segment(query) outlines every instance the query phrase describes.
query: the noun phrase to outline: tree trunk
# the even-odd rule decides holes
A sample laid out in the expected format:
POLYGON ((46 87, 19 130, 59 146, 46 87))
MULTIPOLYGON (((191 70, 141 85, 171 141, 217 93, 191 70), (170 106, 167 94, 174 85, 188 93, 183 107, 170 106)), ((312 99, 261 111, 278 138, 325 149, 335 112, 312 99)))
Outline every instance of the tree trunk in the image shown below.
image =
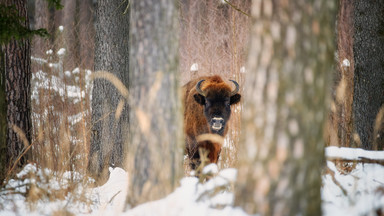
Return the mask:
MULTIPOLYGON (((30 60, 30 43, 29 39, 13 40, 2 48, 5 56, 5 88, 7 107, 7 158, 8 166, 13 164, 22 152, 25 146, 19 134, 16 133, 13 127, 16 126, 26 135, 24 141, 30 142, 31 127, 30 98, 30 81, 31 77, 30 60)), ((19 16, 24 17, 25 19, 24 25, 28 27, 27 4, 27 0, 8 0, 3 2, 7 5, 14 5, 19 12, 19 16)), ((26 163, 26 157, 22 157, 18 164, 20 166, 26 163)))
POLYGON ((6 144, 7 138, 6 140, 7 134, 7 106, 6 102, 5 81, 5 67, 4 62, 5 64, 4 54, 2 49, 0 49, 0 186, 2 186, 2 181, 6 178, 7 168, 7 142, 6 144))
MULTIPOLYGON (((48 2, 45 0, 35 0, 34 11, 34 24, 33 29, 45 28, 48 32, 50 20, 50 15, 48 7, 48 2)), ((32 41, 31 49, 32 55, 33 57, 42 58, 46 56, 46 51, 47 51, 50 44, 47 42, 50 41, 46 38, 38 37, 34 37, 32 41)), ((32 72, 36 72, 37 70, 33 68, 33 63, 32 65, 32 72)))
POLYGON ((79 18, 78 23, 78 34, 79 48, 78 46, 81 61, 79 66, 84 69, 89 69, 93 68, 94 62, 94 40, 89 40, 89 38, 93 38, 95 33, 93 22, 94 23, 93 15, 94 17, 93 10, 94 12, 92 0, 76 0, 80 1, 78 7, 79 18))
POLYGON ((315 1, 254 1, 252 7, 253 22, 252 27, 251 44, 249 54, 244 95, 243 122, 243 137, 239 149, 240 153, 239 181, 236 194, 236 203, 244 208, 248 213, 259 213, 263 215, 321 215, 321 171, 324 160, 324 150, 323 131, 328 93, 328 86, 332 70, 334 46, 332 38, 334 37, 335 3, 330 2, 322 3, 315 1))
POLYGON ((179 92, 178 53, 178 26, 176 1, 140 0, 142 1, 131 1, 130 64, 130 80, 129 90, 132 96, 130 115, 131 123, 127 165, 131 180, 127 204, 134 205, 146 201, 163 197, 176 186, 176 181, 182 173, 182 158, 183 152, 181 102, 179 92))
POLYGON ((384 39, 383 35, 384 31, 384 18, 383 14, 384 8, 384 2, 379 0, 372 1, 354 0, 354 42, 353 46, 355 66, 353 106, 354 125, 355 130, 359 137, 356 142, 366 149, 372 149, 374 140, 379 133, 374 134, 374 125, 376 117, 384 103, 384 39))
MULTIPOLYGON (((64 6, 63 11, 62 25, 64 26, 64 43, 59 45, 63 45, 66 49, 67 55, 65 55, 64 64, 64 70, 72 71, 76 67, 80 67, 80 56, 79 51, 80 51, 78 43, 79 43, 78 38, 78 17, 79 17, 77 0, 67 0, 63 2, 64 6)), ((57 47, 60 48, 62 47, 57 47)))
POLYGON ((350 147, 354 146, 353 137, 353 122, 352 109, 354 85, 353 78, 354 80, 354 64, 353 41, 354 36, 353 21, 353 0, 341 0, 340 2, 337 23, 337 70, 334 77, 335 82, 332 93, 332 102, 328 130, 327 144, 332 145, 346 147, 350 147))
MULTIPOLYGON (((109 165, 122 166, 125 152, 124 146, 128 124, 128 111, 127 105, 119 118, 115 118, 115 114, 118 104, 123 98, 112 83, 102 79, 96 79, 93 84, 92 99, 92 137, 90 149, 89 168, 91 173, 105 178, 109 165)), ((123 14, 125 7, 120 1, 113 1, 101 0, 97 2, 96 13, 96 24, 95 55, 95 71, 103 70, 112 73, 123 82, 124 86, 128 84, 129 59, 129 46, 128 42, 129 30, 129 14, 123 14)))

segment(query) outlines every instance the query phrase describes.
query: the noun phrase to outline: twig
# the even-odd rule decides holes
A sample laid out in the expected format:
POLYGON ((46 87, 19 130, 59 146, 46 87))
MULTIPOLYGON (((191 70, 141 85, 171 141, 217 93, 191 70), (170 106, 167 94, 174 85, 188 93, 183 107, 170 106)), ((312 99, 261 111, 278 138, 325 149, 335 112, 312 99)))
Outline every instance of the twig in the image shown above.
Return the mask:
POLYGON ((332 161, 336 161, 349 162, 366 163, 373 163, 377 164, 384 165, 384 160, 374 159, 367 158, 363 157, 359 157, 358 159, 346 159, 339 157, 327 157, 327 160, 332 161))
POLYGON ((115 195, 113 195, 108 203, 112 203, 113 199, 122 191, 118 191, 115 195))
MULTIPOLYGON (((7 176, 11 175, 10 174, 16 166, 17 164, 20 160, 28 151, 32 146, 34 143, 34 142, 32 143, 26 147, 24 151, 20 154, 14 163, 11 169, 7 172, 7 176)), ((24 144, 25 145, 29 144, 28 143, 28 142, 24 140, 25 138, 26 140, 25 135, 21 130, 22 129, 18 128, 15 124, 13 127, 13 129, 20 138, 23 139, 24 144)))
POLYGON ((224 0, 224 2, 225 2, 229 5, 234 9, 245 15, 249 17, 251 17, 251 16, 238 8, 232 4, 227 0, 224 0))
POLYGON ((326 167, 326 168, 332 179, 335 184, 341 189, 342 193, 346 196, 348 195, 347 191, 340 183, 336 178, 335 176, 335 172, 328 167, 326 167))

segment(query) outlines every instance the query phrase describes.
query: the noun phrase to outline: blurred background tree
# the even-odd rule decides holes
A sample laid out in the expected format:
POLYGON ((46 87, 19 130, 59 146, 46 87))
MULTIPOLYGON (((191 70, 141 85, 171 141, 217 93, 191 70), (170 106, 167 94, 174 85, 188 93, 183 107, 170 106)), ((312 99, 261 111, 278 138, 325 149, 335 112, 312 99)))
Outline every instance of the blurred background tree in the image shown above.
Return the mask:
POLYGON ((183 161, 182 114, 179 79, 179 60, 178 56, 179 38, 178 6, 176 1, 142 0, 138 1, 130 1, 130 47, 129 90, 131 97, 129 114, 130 112, 129 142, 127 160, 127 170, 130 175, 130 186, 127 199, 128 204, 133 206, 143 202, 160 198, 170 193, 176 186, 183 172, 183 161))
POLYGON ((259 213, 263 215, 321 215, 321 172, 324 161, 324 150, 323 131, 327 110, 329 88, 334 60, 334 41, 330 40, 334 35, 334 25, 336 6, 334 2, 321 3, 317 1, 271 1, 253 1, 252 8, 252 17, 251 44, 249 48, 248 69, 245 85, 242 123, 243 133, 239 148, 240 154, 238 185, 236 193, 236 203, 242 207, 249 213, 259 213))

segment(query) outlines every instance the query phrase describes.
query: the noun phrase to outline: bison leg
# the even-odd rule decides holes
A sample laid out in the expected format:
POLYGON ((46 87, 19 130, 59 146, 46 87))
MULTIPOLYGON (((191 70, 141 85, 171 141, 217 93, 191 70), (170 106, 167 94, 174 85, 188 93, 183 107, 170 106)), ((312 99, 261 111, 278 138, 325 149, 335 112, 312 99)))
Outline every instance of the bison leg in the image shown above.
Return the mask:
POLYGON ((217 163, 220 155, 221 149, 221 145, 210 141, 203 141, 198 144, 198 148, 190 158, 190 165, 191 169, 195 170, 202 162, 202 160, 205 160, 203 164, 212 163, 217 163))

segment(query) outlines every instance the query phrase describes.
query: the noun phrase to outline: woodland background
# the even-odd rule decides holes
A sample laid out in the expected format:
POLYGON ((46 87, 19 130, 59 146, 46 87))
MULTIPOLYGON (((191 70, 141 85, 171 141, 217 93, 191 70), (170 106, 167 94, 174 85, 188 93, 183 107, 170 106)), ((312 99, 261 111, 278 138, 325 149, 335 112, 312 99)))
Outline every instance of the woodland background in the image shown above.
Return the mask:
MULTIPOLYGON (((111 1, 73 0, 58 1, 35 0, 1 0, 1 59, 0 120, 1 180, 5 183, 29 162, 59 173, 71 171, 87 174, 96 179, 95 185, 102 185, 108 178, 108 167, 122 167, 130 174, 128 194, 126 201, 127 208, 166 196, 178 186, 178 179, 189 174, 183 154, 181 86, 191 79, 203 75, 219 74, 224 78, 237 80, 241 87, 242 103, 232 108, 229 134, 226 138, 219 163, 219 169, 235 167, 239 172, 235 190, 235 206, 241 206, 246 212, 270 215, 321 215, 321 177, 326 159, 324 153, 326 145, 380 151, 384 149, 384 63, 384 18, 382 14, 384 3, 378 0, 367 2, 360 0, 318 1, 257 1, 182 0, 178 1, 152 0, 111 1)), ((340 169, 350 169, 349 162, 339 158, 335 161, 340 169)), ((38 195, 58 199, 72 188, 52 194, 38 195)), ((383 164, 383 160, 368 158, 358 162, 383 164)), ((30 190, 24 195, 32 199, 34 190, 30 190)), ((73 188, 83 182, 73 179, 73 188)))

